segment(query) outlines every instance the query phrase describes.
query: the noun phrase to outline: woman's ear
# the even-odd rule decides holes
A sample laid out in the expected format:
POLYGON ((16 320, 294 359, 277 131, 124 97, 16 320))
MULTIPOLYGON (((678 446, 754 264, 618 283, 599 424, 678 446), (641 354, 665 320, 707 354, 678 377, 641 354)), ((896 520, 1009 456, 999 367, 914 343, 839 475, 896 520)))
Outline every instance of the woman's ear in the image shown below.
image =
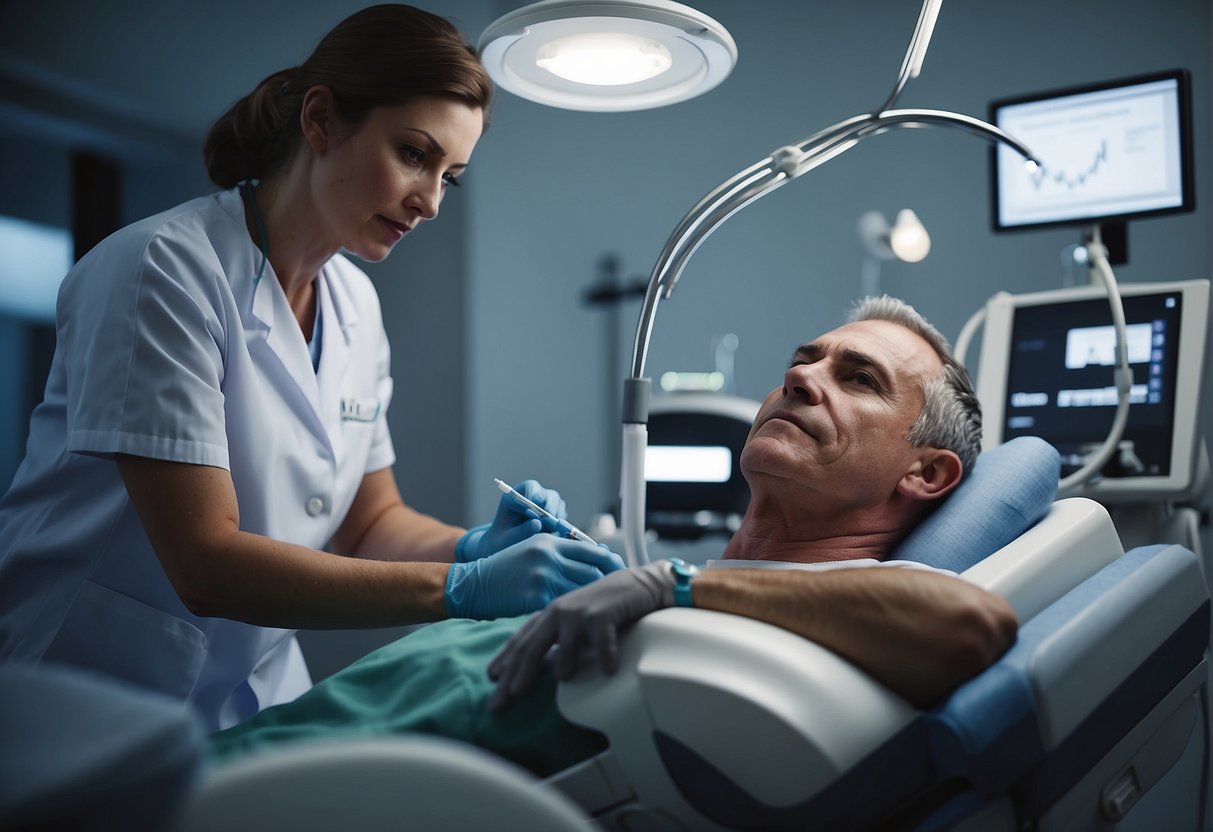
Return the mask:
POLYGON ((920 448, 921 453, 914 466, 898 483, 897 492, 903 496, 916 500, 933 500, 943 497, 959 484, 963 473, 963 465, 958 455, 950 450, 934 448, 920 448))
POLYGON ((305 94, 300 110, 300 129, 305 141, 314 152, 321 153, 328 149, 332 141, 335 122, 332 91, 326 86, 320 85, 310 88, 305 94))

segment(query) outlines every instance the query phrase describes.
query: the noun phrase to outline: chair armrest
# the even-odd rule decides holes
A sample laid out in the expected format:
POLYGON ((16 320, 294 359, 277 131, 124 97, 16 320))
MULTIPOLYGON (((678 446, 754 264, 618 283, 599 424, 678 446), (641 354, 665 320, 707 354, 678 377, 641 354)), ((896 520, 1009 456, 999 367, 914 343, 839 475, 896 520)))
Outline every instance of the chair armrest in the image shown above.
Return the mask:
POLYGON ((1063 626, 1059 622, 1031 658, 1031 677, 1039 705, 1042 739, 1048 749, 1069 736, 1095 708, 1127 681, 1130 675, 1187 625, 1197 635, 1195 643, 1188 637, 1186 650, 1172 645, 1166 649, 1189 656, 1184 669, 1199 660, 1208 637, 1208 595, 1199 565, 1191 552, 1178 546, 1156 546, 1137 549, 1078 589, 1072 602, 1083 610, 1063 626))
POLYGON ((848 662, 823 647, 780 628, 743 617, 697 609, 670 608, 645 617, 621 640, 620 667, 612 677, 590 671, 560 685, 557 702, 566 719, 606 733, 622 769, 628 772, 641 803, 651 808, 685 804, 654 746, 656 732, 692 749, 742 790, 768 806, 789 806, 811 797, 911 722, 920 712, 848 662))
POLYGON ((968 779, 989 795, 1017 783, 1048 754, 1053 755, 1041 778, 1055 783, 1087 771, 1105 748, 1125 734, 1150 708, 1201 664, 1208 643, 1209 621, 1208 595, 1195 555, 1179 546, 1152 546, 1133 550, 1075 588, 1021 627, 1017 643, 999 661, 959 689, 930 716, 936 767, 942 775, 968 779))

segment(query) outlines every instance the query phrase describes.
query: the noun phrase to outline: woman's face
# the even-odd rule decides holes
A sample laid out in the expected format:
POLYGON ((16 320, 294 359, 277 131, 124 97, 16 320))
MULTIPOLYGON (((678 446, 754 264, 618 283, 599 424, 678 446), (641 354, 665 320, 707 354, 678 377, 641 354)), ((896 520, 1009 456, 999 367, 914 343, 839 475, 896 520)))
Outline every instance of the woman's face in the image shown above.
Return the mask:
POLYGON ((326 134, 328 140, 317 151, 312 172, 314 203, 321 216, 326 235, 333 235, 338 246, 366 261, 379 261, 386 257, 398 241, 421 222, 436 217, 446 189, 457 186, 484 127, 483 110, 453 98, 434 96, 418 98, 399 106, 374 108, 366 121, 355 128, 342 127, 338 120, 326 134))

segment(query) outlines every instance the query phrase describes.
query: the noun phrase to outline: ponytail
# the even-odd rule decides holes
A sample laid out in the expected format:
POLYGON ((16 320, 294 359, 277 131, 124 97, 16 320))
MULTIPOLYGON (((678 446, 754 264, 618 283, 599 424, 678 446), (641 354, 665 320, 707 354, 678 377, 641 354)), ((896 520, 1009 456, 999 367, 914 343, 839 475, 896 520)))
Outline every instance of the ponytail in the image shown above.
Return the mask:
POLYGON ((267 179, 287 165, 301 140, 299 120, 304 94, 317 84, 329 87, 337 114, 351 127, 361 124, 375 107, 400 105, 412 98, 430 95, 450 97, 487 111, 494 88, 474 50, 444 18, 406 5, 386 4, 365 8, 342 21, 323 38, 305 64, 273 74, 261 82, 253 92, 236 102, 211 128, 204 144, 204 160, 210 180, 225 189, 248 179, 267 179))
POLYGON ((221 187, 229 188, 244 180, 269 177, 286 160, 293 149, 293 130, 287 129, 287 119, 298 112, 297 105, 292 113, 283 100, 291 78, 297 75, 298 69, 288 69, 272 74, 261 82, 253 92, 238 101, 217 120, 208 133, 204 147, 204 160, 210 180, 221 187))

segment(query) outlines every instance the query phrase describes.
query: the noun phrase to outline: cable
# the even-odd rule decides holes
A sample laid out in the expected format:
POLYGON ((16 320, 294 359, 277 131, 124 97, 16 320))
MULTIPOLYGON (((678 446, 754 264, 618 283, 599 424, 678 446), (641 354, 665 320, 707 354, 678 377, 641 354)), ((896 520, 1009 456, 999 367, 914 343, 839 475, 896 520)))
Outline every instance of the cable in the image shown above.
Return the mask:
POLYGON ((1100 449, 1079 470, 1060 480, 1058 488, 1058 497, 1074 496, 1106 464, 1118 446, 1127 422, 1132 381, 1132 372, 1128 362, 1126 326, 1122 302, 1115 277, 1107 260, 1107 252, 1102 243, 1098 226, 1093 226, 1086 231, 1086 244, 1089 261, 1095 274, 1103 281, 1107 294, 1116 336, 1116 359, 1114 378, 1118 394, 1118 404, 1109 433, 1100 449))
POLYGON ((968 349, 973 337, 984 323, 986 316, 986 305, 982 304, 973 314, 963 326, 957 338, 953 351, 956 361, 962 366, 966 366, 965 360, 968 349))

